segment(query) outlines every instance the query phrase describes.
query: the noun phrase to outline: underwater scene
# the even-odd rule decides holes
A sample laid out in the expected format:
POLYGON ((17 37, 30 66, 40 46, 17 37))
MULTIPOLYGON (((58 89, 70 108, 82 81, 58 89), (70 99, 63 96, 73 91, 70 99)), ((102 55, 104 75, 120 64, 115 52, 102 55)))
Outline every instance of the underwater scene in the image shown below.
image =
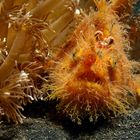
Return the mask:
POLYGON ((116 140, 139 140, 140 138, 140 25, 140 0, 0 0, 0 140, 116 140))

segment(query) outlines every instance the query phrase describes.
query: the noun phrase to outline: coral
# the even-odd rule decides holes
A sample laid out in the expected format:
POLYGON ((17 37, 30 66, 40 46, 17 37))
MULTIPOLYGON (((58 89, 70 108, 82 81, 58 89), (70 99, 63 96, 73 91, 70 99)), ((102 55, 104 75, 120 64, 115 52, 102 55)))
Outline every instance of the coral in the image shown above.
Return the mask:
MULTIPOLYGON (((51 42, 50 38, 53 40, 57 39, 57 34, 64 30, 66 26, 73 22, 73 11, 68 10, 69 4, 64 0, 61 1, 57 0, 49 0, 45 1, 31 0, 2 0, 0 3, 0 25, 1 29, 0 38, 0 91, 1 89, 0 98, 0 116, 6 116, 8 120, 17 123, 22 123, 24 117, 20 112, 27 103, 35 100, 42 99, 41 85, 45 79, 43 76, 46 70, 45 69, 48 58, 50 54, 49 49, 53 41, 51 42), (59 25, 62 23, 65 23, 61 29, 59 25), (62 8, 58 14, 55 12, 62 8), (67 23, 64 22, 68 19, 69 19, 67 23)), ((61 40, 61 37, 58 38, 61 40)), ((67 31, 69 27, 68 26, 67 31)))
POLYGON ((109 117, 113 114, 116 116, 122 114, 126 114, 133 103, 135 103, 135 93, 136 88, 135 79, 133 73, 133 62, 127 58, 127 51, 129 48, 129 42, 127 36, 127 32, 124 25, 119 21, 119 17, 113 9, 111 4, 104 0, 99 1, 95 1, 96 7, 99 9, 89 15, 85 16, 83 20, 76 29, 70 39, 56 55, 54 64, 51 69, 50 76, 51 85, 46 85, 48 90, 52 90, 52 94, 48 95, 50 99, 58 99, 59 101, 57 108, 63 115, 71 118, 75 122, 81 125, 81 120, 88 116, 90 121, 95 121, 101 116, 105 117, 109 117))
POLYGON ((24 117, 20 112, 20 110, 24 110, 23 109, 22 105, 24 105, 28 102, 31 102, 32 98, 30 94, 33 90, 31 89, 34 87, 33 84, 29 78, 27 73, 23 71, 19 72, 18 71, 14 71, 11 76, 6 79, 5 81, 1 83, 0 88, 0 107, 2 109, 3 115, 6 115, 8 120, 8 121, 12 121, 16 123, 20 122, 21 124, 22 122, 22 118, 24 118, 24 117), (28 92, 25 92, 26 91, 28 92))

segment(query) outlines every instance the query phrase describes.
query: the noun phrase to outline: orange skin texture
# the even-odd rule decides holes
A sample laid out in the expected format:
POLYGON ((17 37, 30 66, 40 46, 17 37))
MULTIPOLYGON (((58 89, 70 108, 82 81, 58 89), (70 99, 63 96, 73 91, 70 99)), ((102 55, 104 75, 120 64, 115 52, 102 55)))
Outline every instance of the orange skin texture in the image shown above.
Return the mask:
POLYGON ((126 46, 125 42, 127 42, 126 34, 122 24, 118 20, 118 16, 114 13, 110 7, 106 6, 107 7, 86 17, 85 18, 75 31, 73 35, 70 39, 64 46, 62 50, 56 55, 55 61, 58 62, 51 68, 53 69, 50 75, 50 79, 52 79, 52 94, 50 94, 50 99, 59 99, 60 102, 57 107, 60 112, 65 116, 69 117, 75 122, 81 125, 81 119, 88 117, 90 121, 96 121, 99 116, 108 117, 112 114, 116 116, 119 114, 126 114, 129 107, 131 103, 130 101, 135 100, 135 94, 128 96, 128 91, 131 93, 135 93, 136 88, 133 76, 132 70, 132 63, 128 59, 125 53, 124 49, 126 46), (110 35, 113 39, 113 41, 110 41, 110 35))

